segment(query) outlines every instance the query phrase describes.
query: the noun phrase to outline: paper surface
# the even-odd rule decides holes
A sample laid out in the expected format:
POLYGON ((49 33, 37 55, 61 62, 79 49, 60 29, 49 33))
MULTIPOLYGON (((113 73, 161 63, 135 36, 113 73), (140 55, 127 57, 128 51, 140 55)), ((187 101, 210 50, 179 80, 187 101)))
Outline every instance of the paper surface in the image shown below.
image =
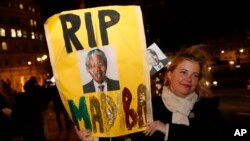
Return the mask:
POLYGON ((49 52, 50 59, 57 87, 60 93, 61 98, 67 111, 72 119, 79 129, 90 129, 94 137, 113 137, 132 133, 144 130, 147 121, 152 120, 150 78, 147 62, 146 51, 146 46, 141 9, 139 6, 106 6, 87 9, 82 9, 62 12, 54 15, 49 18, 44 25, 49 52), (88 72, 85 63, 87 53, 95 49, 99 49, 104 52, 107 58, 107 69, 106 74, 108 78, 119 81, 119 89, 107 90, 103 92, 98 91, 85 93, 88 90, 83 90, 84 85, 91 81, 91 76, 88 72))

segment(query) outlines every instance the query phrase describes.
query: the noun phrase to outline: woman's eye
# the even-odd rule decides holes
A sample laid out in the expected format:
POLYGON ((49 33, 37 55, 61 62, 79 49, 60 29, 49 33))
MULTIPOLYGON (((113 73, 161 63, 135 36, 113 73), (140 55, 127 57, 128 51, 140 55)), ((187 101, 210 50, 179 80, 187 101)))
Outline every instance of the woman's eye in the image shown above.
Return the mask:
POLYGON ((184 71, 179 72, 182 74, 183 74, 187 73, 184 71))
POLYGON ((194 74, 195 79, 196 78, 199 78, 199 74, 194 74))

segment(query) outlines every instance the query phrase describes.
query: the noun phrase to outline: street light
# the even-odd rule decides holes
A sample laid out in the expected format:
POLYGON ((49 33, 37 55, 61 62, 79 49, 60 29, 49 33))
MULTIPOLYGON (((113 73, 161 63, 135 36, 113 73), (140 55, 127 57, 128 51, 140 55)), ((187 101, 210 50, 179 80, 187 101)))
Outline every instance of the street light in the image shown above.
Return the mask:
POLYGON ((244 52, 244 49, 240 49, 239 52, 242 53, 244 52))
POLYGON ((30 76, 32 72, 31 67, 32 62, 30 61, 27 62, 27 63, 29 67, 29 69, 30 73, 29 71, 30 74, 30 76))
POLYGON ((46 79, 48 70, 47 64, 48 66, 48 64, 46 60, 48 59, 48 57, 45 53, 44 55, 40 56, 39 55, 36 59, 39 64, 39 66, 37 66, 36 70, 39 75, 42 75, 42 78, 45 79, 46 79))
POLYGON ((26 63, 30 66, 32 63, 33 62, 29 61, 26 63))
POLYGON ((43 55, 42 57, 37 57, 37 59, 35 59, 39 62, 42 62, 46 60, 47 59, 47 55, 43 55))

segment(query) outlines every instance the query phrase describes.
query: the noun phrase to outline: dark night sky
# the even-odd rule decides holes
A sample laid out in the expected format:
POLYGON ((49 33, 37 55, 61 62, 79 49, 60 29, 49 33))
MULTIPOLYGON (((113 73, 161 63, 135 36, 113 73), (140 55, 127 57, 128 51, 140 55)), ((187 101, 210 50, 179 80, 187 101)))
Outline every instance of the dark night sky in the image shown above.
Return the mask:
MULTIPOLYGON (((234 29, 245 28, 250 28, 250 8, 248 8, 247 0, 163 0, 165 4, 164 6, 160 5, 147 8, 142 7, 142 11, 146 17, 144 16, 145 21, 144 25, 149 25, 150 33, 153 39, 148 41, 149 43, 155 41, 155 35, 161 39, 164 39, 165 43, 162 44, 162 46, 171 46, 173 47, 178 46, 181 44, 192 44, 197 43, 204 39, 212 36, 216 36, 220 34, 226 34, 233 31, 234 29)), ((78 8, 78 4, 80 0, 36 0, 42 8, 44 17, 47 18, 52 15, 59 12, 78 8)), ((86 0, 86 4, 90 6, 94 6, 98 4, 98 0, 86 0)), ((155 3, 155 0, 146 0, 151 1, 155 3)), ((112 4, 119 4, 118 2, 112 4)))
POLYGON ((80 0, 32 0, 34 1, 40 6, 42 11, 42 15, 46 18, 50 17, 51 16, 56 13, 58 13, 62 11, 74 9, 78 8, 77 7, 77 5, 78 1, 82 1, 80 0))

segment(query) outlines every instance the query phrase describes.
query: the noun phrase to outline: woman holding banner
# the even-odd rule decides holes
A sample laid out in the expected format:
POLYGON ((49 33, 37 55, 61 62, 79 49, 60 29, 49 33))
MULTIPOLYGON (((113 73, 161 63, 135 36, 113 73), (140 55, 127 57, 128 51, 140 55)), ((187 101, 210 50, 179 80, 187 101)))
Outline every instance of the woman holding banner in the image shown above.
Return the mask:
MULTIPOLYGON (((196 141, 209 141, 213 140, 220 141, 224 141, 228 140, 228 131, 227 126, 222 117, 218 107, 219 105, 218 99, 213 96, 206 82, 209 81, 209 75, 207 63, 208 59, 205 51, 200 49, 204 46, 193 46, 180 51, 175 58, 172 59, 165 75, 165 86, 163 87, 162 96, 157 96, 152 98, 153 115, 154 121, 147 124, 146 131, 135 133, 128 135, 132 141, 171 141, 184 141, 182 139, 196 141)), ((78 134, 82 141, 93 141, 93 139, 88 131, 79 131, 78 134)))

